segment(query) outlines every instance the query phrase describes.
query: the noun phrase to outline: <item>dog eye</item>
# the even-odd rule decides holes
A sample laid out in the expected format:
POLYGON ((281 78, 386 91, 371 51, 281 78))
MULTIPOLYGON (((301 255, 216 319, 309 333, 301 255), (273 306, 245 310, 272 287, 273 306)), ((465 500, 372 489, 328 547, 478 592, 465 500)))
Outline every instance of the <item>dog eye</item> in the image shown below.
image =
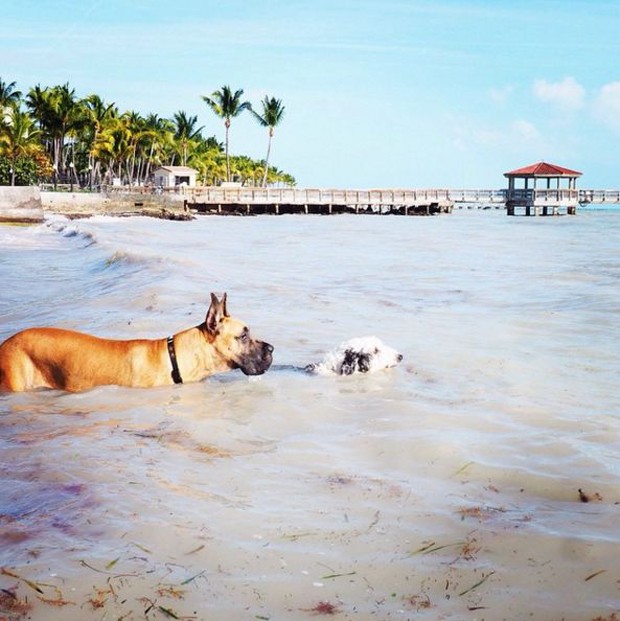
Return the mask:
POLYGON ((236 337, 238 341, 245 343, 246 342, 249 340, 249 333, 246 331, 245 330, 242 334, 236 337))

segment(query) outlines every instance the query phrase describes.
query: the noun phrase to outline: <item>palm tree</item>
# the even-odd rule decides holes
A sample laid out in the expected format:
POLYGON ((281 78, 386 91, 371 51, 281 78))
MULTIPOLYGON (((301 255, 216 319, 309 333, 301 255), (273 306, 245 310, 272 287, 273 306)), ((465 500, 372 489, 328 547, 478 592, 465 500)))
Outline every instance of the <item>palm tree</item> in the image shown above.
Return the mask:
POLYGON ((109 125, 111 120, 115 119, 118 115, 118 111, 114 103, 108 105, 97 94, 91 94, 83 100, 83 110, 86 121, 82 138, 86 141, 86 147, 88 154, 88 185, 90 189, 100 174, 100 162, 95 156, 95 149, 102 131, 109 125))
POLYGON ((146 159, 146 167, 144 173, 144 179, 146 183, 150 179, 152 167, 161 165, 165 162, 169 161, 170 155, 174 151, 175 143, 174 136, 175 130, 174 123, 168 119, 160 118, 157 114, 151 113, 145 117, 145 126, 148 132, 147 136, 148 144, 148 154, 145 155, 146 159))
POLYGON ((4 108, 11 107, 18 107, 22 94, 19 90, 16 90, 16 82, 6 83, 0 78, 0 114, 4 108))
POLYGON ((42 89, 38 86, 30 90, 25 103, 38 123, 48 142, 48 148, 51 152, 54 169, 54 178, 58 171, 65 173, 67 165, 73 163, 74 152, 68 153, 65 149, 65 139, 70 135, 72 144, 77 132, 84 126, 84 118, 81 107, 76 99, 74 89, 70 89, 69 84, 42 89), (69 156, 71 161, 67 162, 69 156))
POLYGON ((284 115, 285 108, 282 104, 282 101, 273 97, 270 98, 266 96, 261 102, 262 106, 262 114, 257 113, 256 111, 252 110, 254 116, 261 126, 268 127, 268 145, 262 182, 263 187, 267 187, 267 179, 272 138, 273 138, 275 127, 280 124, 284 115))
POLYGON ((16 108, 9 108, 8 113, 0 134, 0 144, 4 147, 1 151, 5 152, 11 164, 11 186, 15 186, 16 169, 17 161, 20 156, 26 156, 38 150, 41 150, 39 139, 40 130, 37 129, 31 117, 26 113, 21 111, 16 108))
POLYGON ((131 185, 139 181, 139 174, 141 149, 145 144, 145 139, 148 141, 150 131, 146 126, 146 120, 142 117, 140 113, 133 111, 127 111, 121 116, 122 126, 122 130, 119 136, 122 139, 117 143, 120 148, 117 153, 120 157, 120 162, 124 161, 127 181, 131 185))
POLYGON ((197 120, 197 116, 189 116, 183 111, 179 111, 173 115, 173 122, 175 126, 175 132, 174 137, 180 143, 181 151, 181 164, 186 167, 188 156, 188 146, 190 142, 201 138, 201 132, 204 127, 196 128, 197 120))
POLYGON ((237 116, 242 112, 247 109, 251 110, 251 104, 246 101, 242 102, 243 89, 239 89, 233 93, 229 86, 223 86, 221 90, 213 92, 211 97, 202 96, 202 98, 216 115, 223 118, 226 130, 225 146, 226 154, 226 163, 227 181, 231 181, 230 170, 229 145, 229 131, 232 118, 237 116))
POLYGON ((120 117, 114 117, 107 120, 102 126, 92 147, 92 155, 98 175, 94 176, 98 183, 103 183, 110 182, 115 175, 113 169, 115 161, 115 152, 117 141, 117 133, 119 128, 123 122, 120 117), (103 170, 100 169, 103 164, 103 170))
POLYGON ((199 171, 199 177, 203 185, 215 185, 226 179, 226 165, 224 157, 221 150, 210 148, 199 154, 196 154, 192 159, 192 166, 199 171))

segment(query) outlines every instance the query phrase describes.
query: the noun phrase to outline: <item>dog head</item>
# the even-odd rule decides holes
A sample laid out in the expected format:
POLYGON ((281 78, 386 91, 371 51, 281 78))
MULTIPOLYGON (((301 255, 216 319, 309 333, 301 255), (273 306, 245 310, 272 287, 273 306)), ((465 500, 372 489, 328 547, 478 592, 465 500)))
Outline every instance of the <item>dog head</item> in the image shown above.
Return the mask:
POLYGON ((225 360, 231 369, 240 369, 245 375, 261 375, 271 367, 272 360, 273 346, 268 343, 252 338, 249 329, 245 323, 230 316, 227 311, 227 296, 225 292, 220 301, 215 294, 211 293, 211 303, 206 316, 205 325, 209 341, 221 358, 225 360))
POLYGON ((345 350, 340 367, 340 375, 351 375, 357 372, 362 373, 366 373, 370 370, 372 362, 372 357, 371 353, 357 350, 350 348, 345 350))
POLYGON ((403 356, 394 349, 386 345, 379 339, 375 337, 362 337, 345 341, 337 348, 328 353, 321 363, 308 365, 305 370, 313 373, 324 374, 351 375, 361 373, 369 373, 393 367, 402 361, 403 356))

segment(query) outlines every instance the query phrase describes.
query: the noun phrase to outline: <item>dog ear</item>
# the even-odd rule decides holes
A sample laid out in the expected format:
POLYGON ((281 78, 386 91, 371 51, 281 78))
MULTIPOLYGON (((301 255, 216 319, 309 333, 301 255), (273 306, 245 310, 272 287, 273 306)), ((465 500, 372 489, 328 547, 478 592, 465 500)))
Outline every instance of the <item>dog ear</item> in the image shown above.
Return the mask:
POLYGON ((219 322, 224 317, 228 316, 226 312, 226 294, 224 294, 221 301, 220 301, 214 293, 211 293, 211 303, 206 316, 206 322, 207 330, 211 333, 215 333, 219 322))
POLYGON ((355 371, 358 357, 357 352, 351 349, 347 349, 344 353, 344 355, 340 370, 340 375, 352 375, 355 371))
POLYGON ((358 370, 362 373, 366 373, 370 371, 370 354, 366 353, 359 353, 357 362, 358 370))
POLYGON ((227 310, 227 294, 228 293, 224 292, 221 300, 222 312, 224 317, 229 317, 229 314, 227 310))

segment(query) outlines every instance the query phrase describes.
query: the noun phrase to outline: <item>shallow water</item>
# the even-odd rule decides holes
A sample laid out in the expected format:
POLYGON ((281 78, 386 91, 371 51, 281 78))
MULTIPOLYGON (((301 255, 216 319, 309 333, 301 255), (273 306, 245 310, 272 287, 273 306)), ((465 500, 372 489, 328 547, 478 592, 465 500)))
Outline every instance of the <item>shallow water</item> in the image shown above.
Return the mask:
POLYGON ((5 608, 27 597, 31 619, 302 619, 336 611, 340 619, 481 619, 588 620, 620 610, 620 414, 618 321, 620 317, 620 212, 585 213, 562 218, 508 218, 501 212, 458 211, 449 216, 426 218, 359 216, 204 217, 189 223, 139 218, 97 218, 70 222, 58 217, 31 228, 0 227, 0 340, 29 325, 55 325, 117 338, 162 337, 203 321, 211 292, 228 292, 230 313, 247 321, 255 334, 275 345, 274 366, 265 376, 250 379, 235 371, 200 383, 150 390, 103 387, 77 395, 48 391, 0 396, 0 583, 5 608), (400 367, 368 376, 338 377, 310 376, 287 368, 315 362, 344 339, 373 334, 405 355, 400 367), (579 488, 591 502, 580 502, 579 488))

